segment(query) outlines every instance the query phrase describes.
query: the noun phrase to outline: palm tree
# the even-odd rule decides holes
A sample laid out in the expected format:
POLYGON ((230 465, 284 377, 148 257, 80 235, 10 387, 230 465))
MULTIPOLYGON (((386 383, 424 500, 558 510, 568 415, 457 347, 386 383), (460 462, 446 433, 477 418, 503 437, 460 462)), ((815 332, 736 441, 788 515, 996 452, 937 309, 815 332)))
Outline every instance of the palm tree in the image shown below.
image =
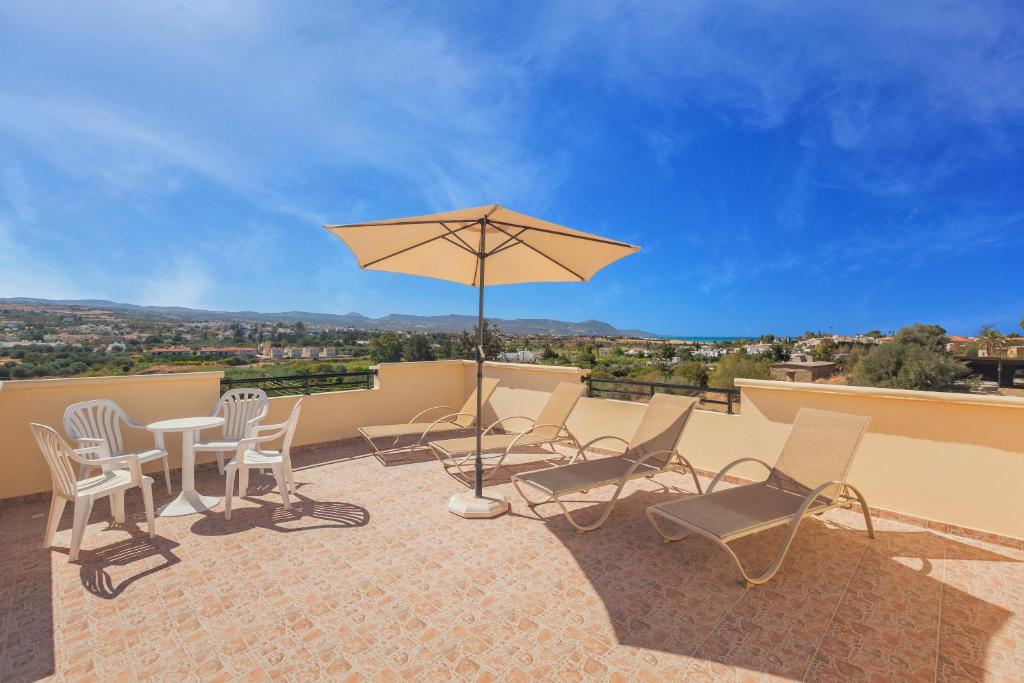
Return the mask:
POLYGON ((984 351, 986 356, 997 356, 1006 346, 1006 337, 990 324, 986 324, 980 329, 977 338, 977 342, 979 349, 984 351))

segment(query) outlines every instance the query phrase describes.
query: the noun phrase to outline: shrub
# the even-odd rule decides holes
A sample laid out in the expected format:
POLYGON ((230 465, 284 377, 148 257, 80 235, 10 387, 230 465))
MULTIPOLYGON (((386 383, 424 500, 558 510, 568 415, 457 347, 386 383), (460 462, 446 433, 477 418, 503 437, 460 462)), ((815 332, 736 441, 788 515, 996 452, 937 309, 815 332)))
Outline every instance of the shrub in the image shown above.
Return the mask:
POLYGON ((959 388, 958 383, 966 377, 969 371, 967 367, 944 352, 938 352, 916 342, 897 342, 876 347, 863 356, 854 368, 850 383, 854 385, 916 390, 953 391, 959 388))
POLYGON ((744 353, 727 355, 720 359, 711 373, 708 382, 709 386, 721 388, 733 388, 735 379, 739 378, 760 379, 770 379, 769 362, 755 359, 744 353))

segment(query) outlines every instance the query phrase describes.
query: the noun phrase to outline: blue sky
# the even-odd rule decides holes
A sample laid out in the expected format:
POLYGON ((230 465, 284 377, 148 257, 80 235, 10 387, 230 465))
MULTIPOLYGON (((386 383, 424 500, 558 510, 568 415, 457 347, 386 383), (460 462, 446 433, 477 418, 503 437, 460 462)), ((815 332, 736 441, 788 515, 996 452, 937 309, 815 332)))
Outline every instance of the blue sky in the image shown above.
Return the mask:
POLYGON ((488 312, 495 316, 606 320, 618 326, 685 335, 800 333, 809 328, 853 332, 926 321, 966 334, 987 322, 1013 331, 1024 312, 1024 8, 1013 2, 750 2, 614 3, 227 3, 201 2, 0 3, 0 296, 105 298, 136 303, 236 309, 430 313, 474 312, 475 293, 466 287, 358 269, 343 245, 319 226, 492 203, 641 245, 644 251, 606 269, 590 283, 497 287, 488 291, 488 312))

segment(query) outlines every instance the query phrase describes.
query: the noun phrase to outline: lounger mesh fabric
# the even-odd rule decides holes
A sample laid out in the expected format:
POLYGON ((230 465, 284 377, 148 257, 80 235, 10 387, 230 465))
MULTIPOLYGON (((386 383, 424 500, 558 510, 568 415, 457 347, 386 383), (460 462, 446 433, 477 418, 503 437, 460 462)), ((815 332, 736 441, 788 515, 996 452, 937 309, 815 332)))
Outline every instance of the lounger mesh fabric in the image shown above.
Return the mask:
POLYGON ((533 432, 534 436, 550 439, 559 437, 559 426, 564 425, 570 413, 587 387, 582 383, 560 382, 552 392, 550 397, 541 410, 536 421, 536 425, 559 425, 550 427, 543 427, 533 432))
MULTIPOLYGON (((800 411, 768 481, 782 489, 805 495, 827 481, 845 481, 853 461, 853 456, 869 418, 861 416, 804 408, 800 411)), ((822 497, 830 499, 837 493, 838 487, 822 492, 822 497)))
MULTIPOLYGON (((774 526, 780 520, 784 520, 796 512, 806 496, 760 483, 715 491, 710 495, 687 498, 659 504, 659 510, 687 521, 688 525, 697 527, 720 538, 727 539, 735 535, 745 535, 760 528, 774 526)), ((825 507, 828 502, 822 502, 816 507, 825 507)))
POLYGON ((671 451, 650 459, 645 463, 659 468, 664 466, 671 457, 684 426, 697 402, 697 398, 665 394, 657 394, 651 399, 636 433, 628 445, 626 457, 634 457, 664 451, 671 451))
MULTIPOLYGON (((476 436, 471 436, 462 437, 431 442, 431 447, 449 454, 455 454, 475 452, 476 446, 476 436)), ((489 434, 481 437, 481 452, 504 450, 516 439, 517 434, 489 434)), ((550 443, 551 437, 547 436, 527 435, 516 441, 516 446, 526 446, 550 443)))
POLYGON ((665 451, 671 451, 648 459, 635 471, 634 476, 644 476, 665 467, 672 455, 683 429, 697 402, 697 398, 664 394, 656 394, 650 401, 635 434, 622 456, 599 459, 519 474, 515 478, 535 485, 550 493, 559 494, 618 481, 637 460, 645 455, 665 451))

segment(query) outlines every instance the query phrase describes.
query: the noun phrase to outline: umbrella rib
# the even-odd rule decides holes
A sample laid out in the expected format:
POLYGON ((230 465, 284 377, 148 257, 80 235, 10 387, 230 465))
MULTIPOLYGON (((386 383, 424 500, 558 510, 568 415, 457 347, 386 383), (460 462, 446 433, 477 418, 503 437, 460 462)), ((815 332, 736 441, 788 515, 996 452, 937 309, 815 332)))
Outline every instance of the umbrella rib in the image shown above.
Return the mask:
POLYGON ((519 230, 521 231, 514 236, 509 235, 507 239, 496 247, 486 254, 489 257, 495 255, 515 246, 519 243, 515 239, 526 230, 519 230))
POLYGON ((469 243, 463 240, 461 236, 456 233, 458 232, 453 230, 444 222, 442 221, 438 223, 443 227, 463 245, 467 251, 476 255, 477 253, 472 247, 469 243))
MULTIPOLYGON (((447 239, 449 235, 468 228, 472 224, 469 224, 453 231, 449 229, 448 233, 441 234, 422 241, 376 259, 361 265, 362 269, 379 263, 390 258, 400 255, 414 249, 425 245, 439 239, 447 239)), ((431 222, 436 224, 437 222, 431 222)))
MULTIPOLYGON (((435 224, 441 223, 438 219, 432 220, 414 220, 393 222, 389 221, 348 224, 328 225, 323 226, 328 229, 338 229, 364 227, 402 227, 414 225, 435 224)), ((444 219, 446 223, 465 223, 470 224, 479 222, 478 218, 472 219, 444 219)))
POLYGON ((635 245, 630 244, 607 239, 594 236, 565 233, 548 229, 488 219, 488 222, 497 226, 502 225, 508 227, 545 233, 563 237, 590 241, 610 245, 636 249, 635 245))
MULTIPOLYGON (((499 225, 493 224, 497 229, 510 237, 519 243, 552 262, 578 279, 582 282, 587 281, 584 277, 563 264, 556 259, 533 246, 522 240, 517 236, 510 235, 506 230, 499 225)), ((525 226, 517 226, 520 227, 527 227, 525 226)))

